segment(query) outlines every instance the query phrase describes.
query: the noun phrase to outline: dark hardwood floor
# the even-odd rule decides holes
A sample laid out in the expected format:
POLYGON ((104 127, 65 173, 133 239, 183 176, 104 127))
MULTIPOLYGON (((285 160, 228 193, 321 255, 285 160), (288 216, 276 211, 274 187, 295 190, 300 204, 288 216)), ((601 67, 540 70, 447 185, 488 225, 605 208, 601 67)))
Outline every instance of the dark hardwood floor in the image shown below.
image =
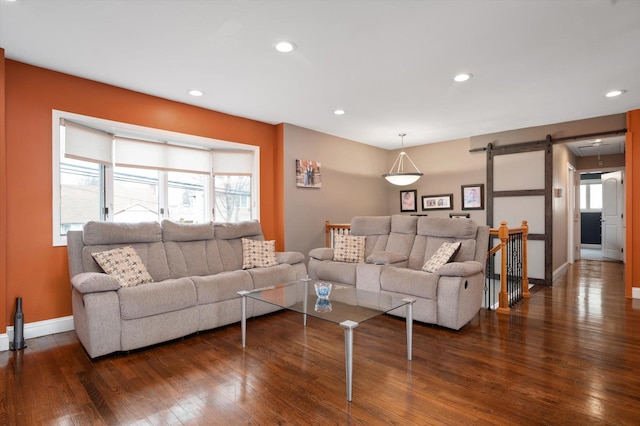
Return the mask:
POLYGON ((459 332, 422 324, 414 325, 413 362, 406 359, 404 320, 385 315, 362 324, 355 330, 353 402, 345 401, 344 332, 339 326, 311 318, 303 329, 299 313, 283 312, 248 321, 247 348, 242 350, 239 324, 127 354, 119 354, 90 361, 72 332, 28 340, 25 351, 1 353, 0 424, 32 425, 47 424, 82 425, 110 424, 214 425, 329 424, 384 424, 407 425, 502 424, 506 425, 569 424, 640 425, 640 302, 624 299, 623 264, 583 260, 570 267, 566 275, 555 282, 552 288, 534 288, 530 299, 521 304, 509 317, 484 310, 459 332))

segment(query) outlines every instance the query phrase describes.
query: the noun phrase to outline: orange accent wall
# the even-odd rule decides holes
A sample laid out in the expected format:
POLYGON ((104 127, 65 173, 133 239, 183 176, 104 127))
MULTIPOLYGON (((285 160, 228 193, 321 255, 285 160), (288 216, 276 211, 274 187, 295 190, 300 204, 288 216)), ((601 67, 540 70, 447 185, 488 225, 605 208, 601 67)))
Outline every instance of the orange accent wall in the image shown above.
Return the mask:
POLYGON ((636 184, 635 180, 640 178, 634 173, 634 166, 637 165, 640 171, 640 147, 636 146, 640 144, 640 110, 627 111, 627 129, 625 155, 626 205, 625 204, 626 229, 625 279, 625 290, 626 297, 632 297, 632 287, 640 287, 640 234, 634 231, 634 223, 640 223, 640 181, 636 184))
POLYGON ((6 207, 7 203, 6 192, 6 186, 7 182, 6 175, 6 125, 5 114, 6 110, 5 105, 5 79, 6 71, 4 55, 4 49, 0 48, 0 334, 6 330, 7 322, 7 305, 5 302, 7 290, 6 281, 7 272, 6 263, 6 249, 7 245, 6 234, 7 229, 6 214, 6 207))
MULTIPOLYGON (((6 291, 2 292, 0 315, 1 331, 12 322, 10 318, 15 298, 19 296, 23 298, 26 323, 72 315, 66 247, 52 247, 52 109, 59 110, 160 129, 260 146, 261 222, 266 239, 275 239, 283 246, 284 240, 281 199, 282 191, 282 138, 277 139, 277 126, 188 105, 40 68, 0 57, 0 79, 4 76, 6 115, 6 130, 0 137, 0 148, 6 147, 6 185, 2 185, 4 170, 0 175, 0 221, 6 220, 7 236, 0 241, 0 255, 6 243, 6 291), (6 207, 1 205, 4 197, 6 187, 6 207)), ((0 223, 0 237, 3 230, 0 223)))

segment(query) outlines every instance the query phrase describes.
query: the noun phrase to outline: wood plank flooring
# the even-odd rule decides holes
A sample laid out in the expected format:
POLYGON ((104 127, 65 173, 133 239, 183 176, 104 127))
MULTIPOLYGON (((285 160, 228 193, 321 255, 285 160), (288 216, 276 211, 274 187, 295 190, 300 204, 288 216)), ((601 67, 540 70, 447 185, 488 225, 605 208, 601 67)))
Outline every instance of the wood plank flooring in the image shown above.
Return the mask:
POLYGON ((407 361, 404 321, 387 315, 362 324, 355 330, 353 402, 348 403, 345 396, 344 335, 341 327, 310 318, 305 329, 298 313, 282 312, 248 321, 247 348, 242 350, 239 323, 144 350, 90 360, 72 332, 28 340, 25 351, 0 353, 0 424, 23 425, 150 425, 276 425, 336 424, 447 425, 466 424, 491 425, 586 424, 640 425, 640 302, 624 298, 623 264, 585 260, 576 263, 550 288, 533 288, 532 297, 507 316, 484 310, 459 332, 422 324, 414 325, 413 361, 407 361))

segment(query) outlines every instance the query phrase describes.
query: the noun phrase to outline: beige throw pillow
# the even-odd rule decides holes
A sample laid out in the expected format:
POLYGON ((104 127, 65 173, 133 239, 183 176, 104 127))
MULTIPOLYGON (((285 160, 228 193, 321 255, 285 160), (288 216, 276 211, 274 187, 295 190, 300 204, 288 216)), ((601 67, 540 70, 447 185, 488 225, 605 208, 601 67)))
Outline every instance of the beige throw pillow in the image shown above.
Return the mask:
POLYGON ((440 247, 423 266, 421 270, 428 272, 435 272, 450 261, 455 256, 457 252, 460 248, 461 244, 460 242, 453 243, 449 243, 445 242, 440 247))
POLYGON ((267 267, 278 265, 275 254, 275 240, 267 241, 260 241, 244 238, 242 238, 243 252, 243 269, 247 269, 267 267))
POLYGON ((131 287, 140 284, 153 282, 153 278, 151 277, 141 259, 136 252, 131 246, 128 246, 102 252, 93 253, 92 256, 103 270, 108 274, 115 277, 119 280, 122 287, 131 287))
POLYGON ((352 263, 357 263, 364 262, 365 244, 365 236, 341 235, 335 235, 334 244, 334 256, 333 260, 336 261, 352 263))

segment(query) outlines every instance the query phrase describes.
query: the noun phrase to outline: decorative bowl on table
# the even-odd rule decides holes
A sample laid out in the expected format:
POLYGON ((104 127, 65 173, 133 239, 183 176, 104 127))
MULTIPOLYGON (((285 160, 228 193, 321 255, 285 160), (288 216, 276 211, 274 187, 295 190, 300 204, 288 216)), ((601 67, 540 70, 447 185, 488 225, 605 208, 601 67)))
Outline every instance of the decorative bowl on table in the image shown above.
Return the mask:
POLYGON ((331 292, 332 284, 330 283, 321 282, 317 282, 313 285, 315 286, 315 291, 318 298, 323 299, 328 299, 331 292))

